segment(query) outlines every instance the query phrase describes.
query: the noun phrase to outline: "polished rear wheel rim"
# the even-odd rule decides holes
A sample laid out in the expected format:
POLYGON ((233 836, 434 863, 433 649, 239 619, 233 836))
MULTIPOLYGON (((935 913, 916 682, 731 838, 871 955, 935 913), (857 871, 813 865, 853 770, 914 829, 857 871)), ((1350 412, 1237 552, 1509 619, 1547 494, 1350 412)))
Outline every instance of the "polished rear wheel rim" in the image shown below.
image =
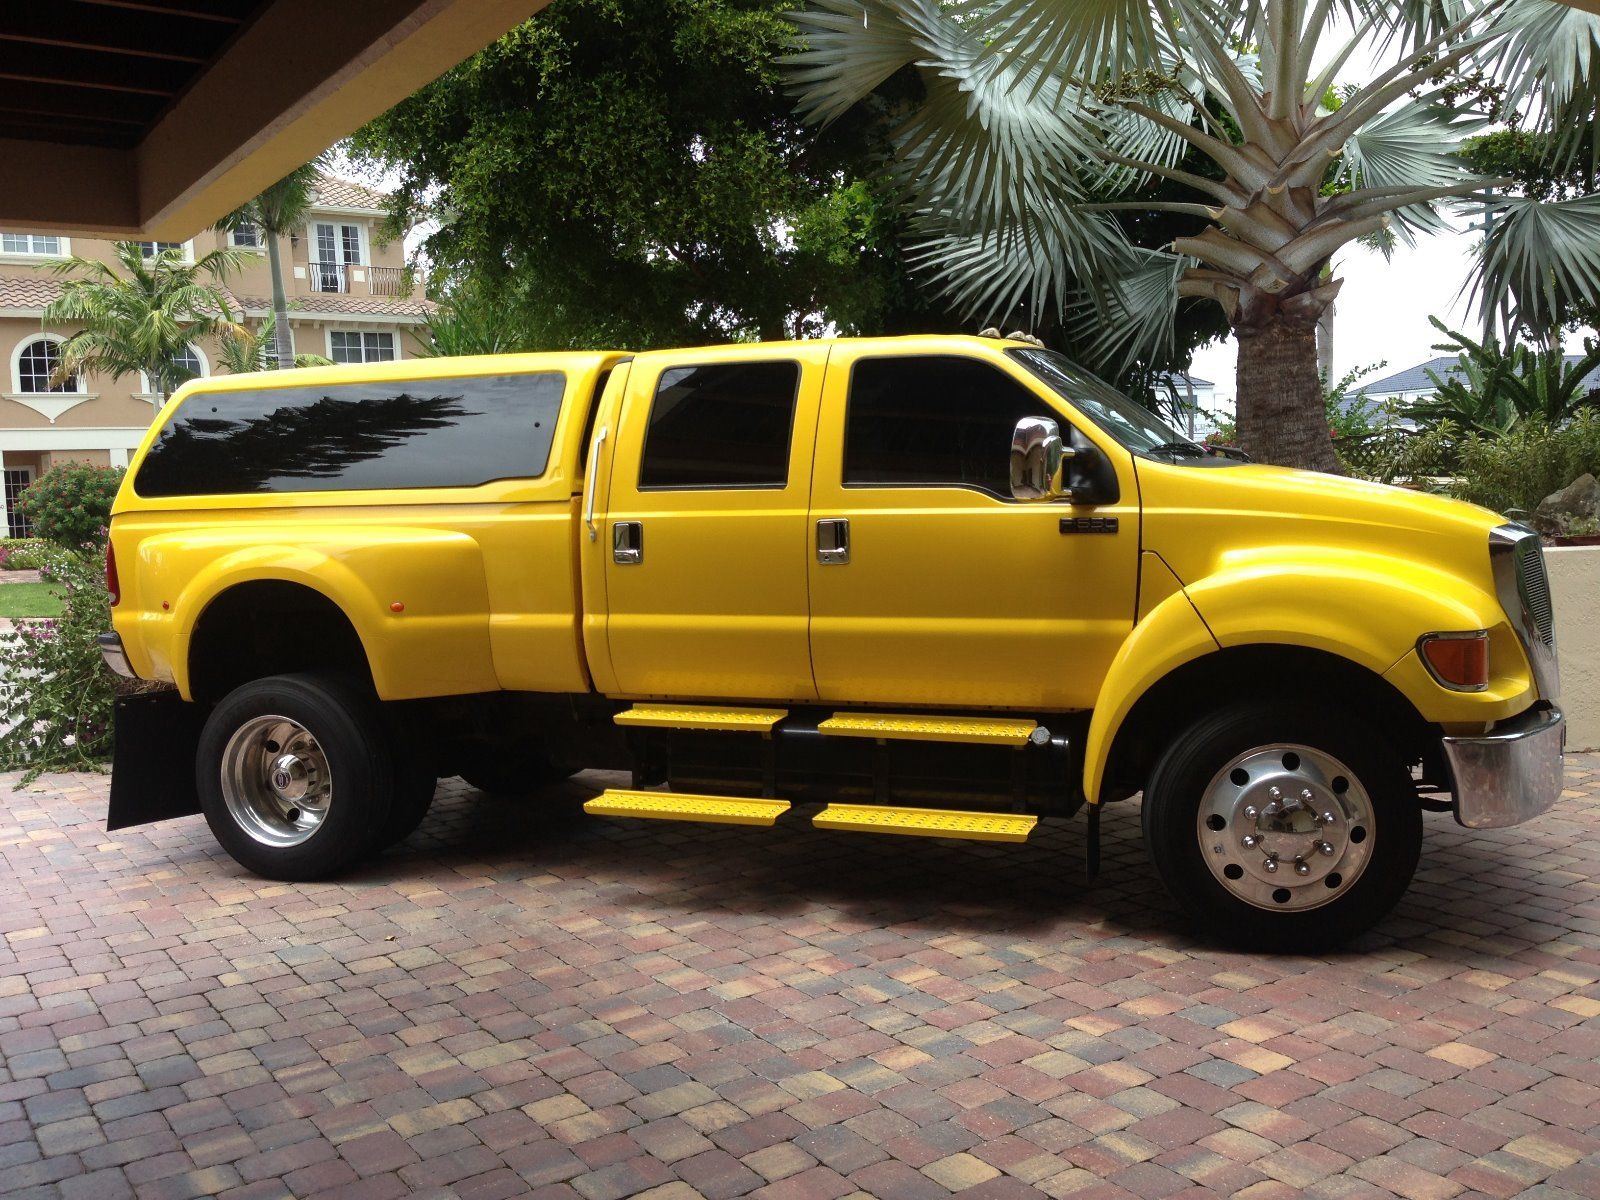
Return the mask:
POLYGON ((1294 744, 1271 744, 1244 751, 1222 767, 1205 789, 1196 818, 1196 833, 1207 868, 1229 894, 1257 908, 1273 911, 1313 909, 1331 902, 1351 890, 1371 859, 1376 832, 1371 799, 1357 776, 1335 757, 1312 747, 1294 744))
POLYGON ((332 796, 332 776, 325 753, 316 738, 298 721, 279 715, 264 715, 247 720, 231 736, 222 755, 221 788, 228 813, 237 826, 257 843, 274 848, 288 848, 307 842, 326 821, 332 796))

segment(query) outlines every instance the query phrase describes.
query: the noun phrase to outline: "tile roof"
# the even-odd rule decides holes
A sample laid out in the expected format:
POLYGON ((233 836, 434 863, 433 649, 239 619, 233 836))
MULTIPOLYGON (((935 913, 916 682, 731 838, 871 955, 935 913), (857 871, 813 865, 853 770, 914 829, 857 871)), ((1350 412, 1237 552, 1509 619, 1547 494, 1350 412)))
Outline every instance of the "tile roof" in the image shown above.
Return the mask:
MULTIPOLYGON (((1399 393, 1422 392, 1432 393, 1436 388, 1428 373, 1431 371, 1442 379, 1461 374, 1458 355, 1436 356, 1424 362, 1364 385, 1357 392, 1372 397, 1395 395, 1399 393)), ((1587 376, 1586 383, 1590 389, 1600 389, 1600 369, 1587 376)), ((1579 361, 1579 355, 1565 355, 1565 361, 1570 364, 1579 361)))
MULTIPOLYGON (((428 300, 371 298, 340 294, 306 296, 290 296, 289 301, 290 316, 357 315, 407 317, 427 317, 436 306, 428 300)), ((253 315, 272 311, 271 297, 235 296, 235 303, 247 313, 253 315)))
POLYGON ((59 279, 38 275, 26 276, 0 276, 0 309, 18 308, 32 310, 41 309, 61 295, 62 284, 59 279))
POLYGON ((384 193, 326 173, 319 173, 315 187, 316 197, 320 203, 340 208, 362 209, 380 212, 386 209, 387 197, 384 193))

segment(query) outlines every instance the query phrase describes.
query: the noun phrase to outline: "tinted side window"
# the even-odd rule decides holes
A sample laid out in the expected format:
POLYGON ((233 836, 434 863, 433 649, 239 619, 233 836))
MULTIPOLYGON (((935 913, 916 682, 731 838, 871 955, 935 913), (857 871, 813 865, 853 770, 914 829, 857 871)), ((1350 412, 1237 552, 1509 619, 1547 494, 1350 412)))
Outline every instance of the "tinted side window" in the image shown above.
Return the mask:
POLYGON ((663 372, 654 398, 645 440, 639 485, 642 489, 678 488, 782 487, 787 483, 790 442, 800 370, 794 362, 760 362, 676 368, 663 372))
POLYGON ((145 497, 473 486, 499 479, 537 477, 545 471, 566 381, 559 371, 536 374, 200 393, 187 398, 153 445, 135 477, 136 492, 145 497))
POLYGON ((853 364, 847 410, 843 481, 848 486, 965 486, 1006 498, 1010 498, 1009 451, 1015 424, 1025 416, 1060 418, 1047 405, 996 368, 972 359, 932 356, 864 359, 853 364))

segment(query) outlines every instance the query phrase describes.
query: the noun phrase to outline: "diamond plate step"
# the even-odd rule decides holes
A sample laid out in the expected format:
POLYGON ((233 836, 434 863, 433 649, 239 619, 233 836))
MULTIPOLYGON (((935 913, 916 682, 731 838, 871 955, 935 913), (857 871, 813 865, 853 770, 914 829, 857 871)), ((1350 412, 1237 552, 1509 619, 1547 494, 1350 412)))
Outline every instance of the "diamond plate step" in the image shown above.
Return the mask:
POLYGON ((614 719, 616 725, 629 726, 767 733, 788 714, 785 709, 639 704, 617 714, 614 719))
POLYGON ((729 797, 611 789, 586 802, 583 809, 592 815, 770 827, 791 806, 787 800, 729 797))
POLYGON ((1018 746, 1026 745, 1038 726, 1032 719, 864 713, 840 713, 819 723, 819 730, 826 735, 879 739, 894 739, 1018 746))
POLYGON ((830 804, 813 818, 814 826, 826 829, 1000 842, 1024 842, 1038 822, 1036 815, 942 810, 864 805, 830 804))

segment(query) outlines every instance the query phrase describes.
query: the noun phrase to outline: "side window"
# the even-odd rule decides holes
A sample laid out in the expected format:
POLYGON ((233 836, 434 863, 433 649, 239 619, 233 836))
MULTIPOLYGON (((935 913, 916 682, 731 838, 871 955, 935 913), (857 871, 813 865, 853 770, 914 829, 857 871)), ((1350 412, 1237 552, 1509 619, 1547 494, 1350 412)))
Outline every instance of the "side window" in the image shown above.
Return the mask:
POLYGON ((853 364, 847 408, 843 473, 845 486, 960 486, 1010 499, 1009 452, 1014 427, 1022 417, 1061 418, 1048 405, 996 368, 976 360, 952 356, 866 358, 853 364))
POLYGON ((652 405, 642 457, 639 484, 640 489, 784 487, 787 483, 790 444, 800 372, 799 364, 791 362, 755 362, 672 368, 662 373, 652 405))

